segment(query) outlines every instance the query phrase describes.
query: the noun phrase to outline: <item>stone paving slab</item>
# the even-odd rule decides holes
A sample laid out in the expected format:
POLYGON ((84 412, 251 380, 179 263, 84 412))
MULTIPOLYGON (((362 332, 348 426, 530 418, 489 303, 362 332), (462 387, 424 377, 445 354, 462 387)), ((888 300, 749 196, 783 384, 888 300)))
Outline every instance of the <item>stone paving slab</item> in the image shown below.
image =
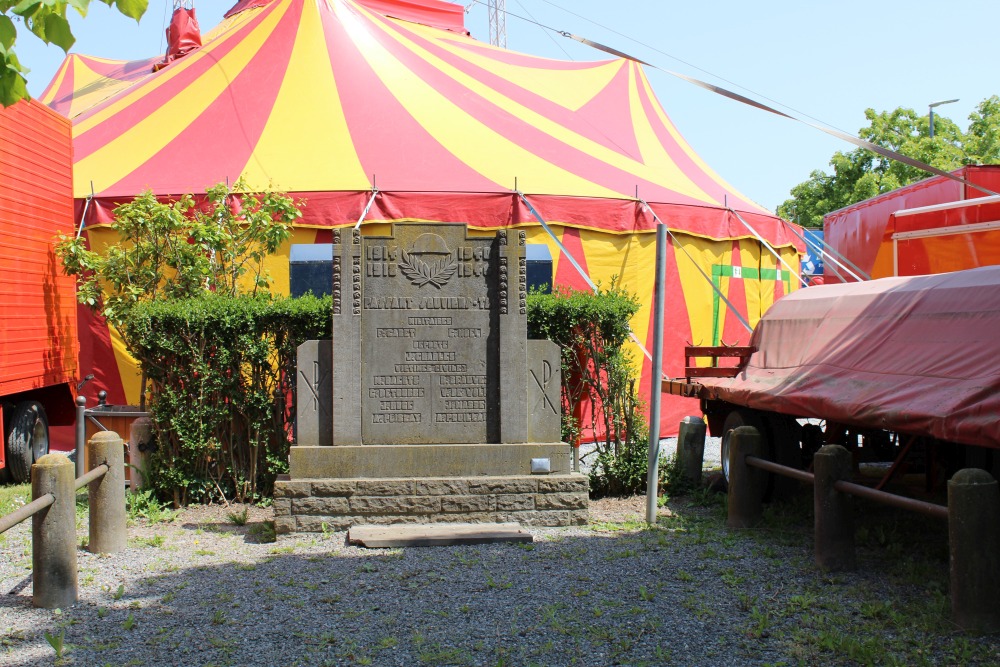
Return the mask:
POLYGON ((364 525, 354 526, 349 529, 347 538, 349 544, 370 548, 382 548, 412 546, 443 546, 508 542, 515 543, 531 543, 534 537, 517 523, 495 523, 493 524, 419 524, 397 525, 364 525))

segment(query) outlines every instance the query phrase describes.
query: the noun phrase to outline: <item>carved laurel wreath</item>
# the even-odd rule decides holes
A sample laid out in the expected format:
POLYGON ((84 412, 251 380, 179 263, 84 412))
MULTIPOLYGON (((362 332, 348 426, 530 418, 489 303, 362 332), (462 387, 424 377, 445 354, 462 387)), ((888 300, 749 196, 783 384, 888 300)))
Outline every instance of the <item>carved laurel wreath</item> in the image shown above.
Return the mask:
POLYGON ((402 261, 398 265, 403 275, 419 288, 428 283, 440 288, 453 277, 457 269, 457 263, 453 255, 439 260, 430 265, 418 257, 403 250, 401 254, 402 261))

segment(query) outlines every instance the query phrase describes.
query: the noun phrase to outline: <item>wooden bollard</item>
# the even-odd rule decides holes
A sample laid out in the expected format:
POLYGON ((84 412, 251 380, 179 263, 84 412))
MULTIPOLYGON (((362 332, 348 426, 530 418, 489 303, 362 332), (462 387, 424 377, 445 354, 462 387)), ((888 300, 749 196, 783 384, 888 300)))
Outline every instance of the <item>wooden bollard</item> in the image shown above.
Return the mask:
POLYGON ((956 625, 967 630, 990 633, 1000 630, 1000 485, 987 471, 969 468, 958 471, 948 482, 948 507, 950 559, 950 579, 952 618, 956 625))
POLYGON ((761 436, 756 428, 749 426, 740 426, 730 432, 729 463, 728 514, 727 527, 741 529, 751 528, 758 523, 762 515, 762 475, 759 469, 748 466, 745 461, 746 456, 760 457, 762 445, 761 436))
POLYGON ((820 569, 827 571, 853 570, 856 566, 853 510, 851 496, 835 490, 834 485, 837 481, 850 479, 852 471, 852 457, 847 449, 839 445, 826 445, 815 454, 813 459, 814 477, 815 551, 815 562, 820 569))
POLYGON ((93 435, 88 444, 88 463, 91 470, 102 464, 108 464, 108 472, 99 479, 89 483, 89 512, 90 536, 88 548, 92 553, 114 553, 122 551, 127 547, 124 466, 124 444, 121 437, 113 431, 104 431, 93 435))
POLYGON ((76 540, 75 465, 65 455, 52 453, 42 456, 31 467, 32 498, 36 499, 51 493, 55 499, 52 505, 33 515, 32 528, 33 606, 50 609, 67 607, 76 603, 78 598, 76 540))
POLYGON ((687 416, 680 422, 677 445, 677 453, 679 466, 684 480, 692 485, 699 485, 701 481, 703 465, 706 430, 706 424, 702 418, 694 416, 687 416))

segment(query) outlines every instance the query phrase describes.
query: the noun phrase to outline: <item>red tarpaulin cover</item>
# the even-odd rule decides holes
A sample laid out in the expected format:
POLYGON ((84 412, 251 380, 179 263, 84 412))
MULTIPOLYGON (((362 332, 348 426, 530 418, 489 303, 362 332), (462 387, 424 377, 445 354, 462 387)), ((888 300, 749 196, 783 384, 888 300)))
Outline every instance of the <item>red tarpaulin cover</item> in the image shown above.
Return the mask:
POLYGON ((166 30, 167 48, 164 59, 152 67, 155 72, 177 59, 202 46, 200 28, 195 15, 195 11, 193 7, 189 9, 179 8, 174 10, 170 23, 166 30))
POLYGON ((826 285, 797 291, 776 302, 757 325, 750 342, 759 349, 751 356, 747 368, 735 378, 703 380, 717 398, 757 409, 848 424, 933 436, 942 440, 1000 448, 1000 327, 1000 267, 986 267, 961 272, 904 278, 888 278, 862 283, 826 285))

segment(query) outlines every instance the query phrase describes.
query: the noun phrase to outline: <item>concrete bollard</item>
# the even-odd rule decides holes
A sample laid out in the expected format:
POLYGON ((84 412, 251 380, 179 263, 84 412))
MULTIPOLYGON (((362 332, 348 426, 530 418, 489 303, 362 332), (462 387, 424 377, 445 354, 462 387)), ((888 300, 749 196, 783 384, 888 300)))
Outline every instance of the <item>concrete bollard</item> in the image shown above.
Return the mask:
POLYGON ((728 514, 727 527, 741 529, 750 528, 758 523, 762 514, 762 490, 763 476, 758 468, 749 467, 745 462, 746 456, 761 457, 762 437, 756 428, 749 426, 740 426, 730 432, 729 465, 728 514))
POLYGON ((706 430, 706 424, 702 418, 694 416, 687 416, 680 422, 677 445, 678 464, 684 480, 694 486, 700 485, 702 476, 706 430))
POLYGON ((93 436, 88 444, 88 463, 91 470, 105 463, 109 466, 108 472, 99 479, 89 483, 90 520, 90 536, 88 549, 93 553, 116 553, 124 550, 127 545, 124 468, 124 445, 120 436, 112 431, 104 431, 93 436))
POLYGON ((32 497, 36 499, 50 493, 55 497, 54 504, 32 516, 33 606, 50 609, 67 607, 76 603, 78 598, 77 579, 75 489, 75 465, 63 454, 47 454, 38 459, 31 469, 32 497))
POLYGON ((850 479, 852 472, 852 456, 847 449, 839 445, 825 445, 814 456, 815 563, 823 571, 836 571, 853 570, 856 566, 853 510, 851 496, 835 490, 834 485, 837 481, 850 479))
POLYGON ((948 495, 951 603, 953 621, 962 629, 987 633, 1000 631, 1000 485, 987 471, 969 468, 958 471, 948 483, 948 495))
POLYGON ((134 493, 143 488, 144 484, 146 467, 146 456, 148 449, 152 443, 152 420, 147 417, 141 417, 134 420, 130 428, 129 444, 130 476, 130 490, 134 493))

